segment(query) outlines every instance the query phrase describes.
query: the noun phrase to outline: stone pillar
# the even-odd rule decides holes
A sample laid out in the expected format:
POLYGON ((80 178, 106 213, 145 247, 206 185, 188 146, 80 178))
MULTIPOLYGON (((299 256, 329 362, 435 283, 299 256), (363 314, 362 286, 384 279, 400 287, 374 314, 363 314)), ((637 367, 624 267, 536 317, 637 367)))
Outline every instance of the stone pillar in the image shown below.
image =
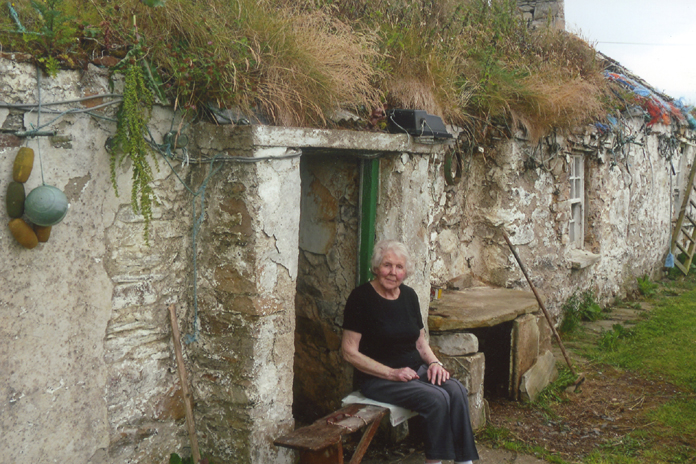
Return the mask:
MULTIPOLYGON (((272 159, 251 163, 225 163, 220 172, 209 181, 206 197, 207 222, 201 231, 198 264, 200 334, 197 341, 188 347, 192 361, 192 379, 198 434, 202 455, 208 454, 224 462, 249 463, 292 463, 292 452, 272 446, 273 439, 293 428, 292 395, 295 315, 294 304, 297 271, 300 191, 299 158, 273 159, 289 153, 284 147, 253 148, 249 140, 229 128, 220 130, 232 132, 226 140, 234 147, 229 153, 272 159)), ((203 144, 202 152, 225 149, 203 144)))
POLYGON ((561 30, 565 30, 564 0, 518 0, 517 2, 523 17, 532 27, 545 27, 549 22, 551 27, 561 30))
POLYGON ((467 389, 469 393, 469 400, 470 416, 472 427, 476 430, 486 425, 486 410, 484 402, 484 387, 485 357, 484 353, 478 353, 478 340, 476 336, 470 333, 463 333, 440 333, 432 335, 430 343, 435 353, 453 377, 460 381, 467 389))
POLYGON ((418 294, 423 317, 427 331, 427 319, 430 290, 430 271, 431 265, 429 257, 429 213, 432 206, 432 197, 427 187, 429 183, 429 155, 410 155, 405 153, 398 156, 389 156, 381 159, 380 170, 380 189, 377 208, 376 229, 376 240, 393 239, 401 241, 408 247, 414 262, 414 270, 406 280, 406 284, 414 288, 418 294))

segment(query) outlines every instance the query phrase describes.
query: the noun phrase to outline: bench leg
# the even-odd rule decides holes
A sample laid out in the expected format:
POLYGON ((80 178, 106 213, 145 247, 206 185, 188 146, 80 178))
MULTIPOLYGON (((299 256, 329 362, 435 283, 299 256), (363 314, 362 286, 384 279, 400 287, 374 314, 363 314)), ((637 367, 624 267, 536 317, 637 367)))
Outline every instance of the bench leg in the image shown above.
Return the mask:
POLYGON ((304 450, 300 451, 300 464, 344 464, 342 443, 340 440, 339 442, 324 449, 323 450, 315 451, 304 450))
POLYGON ((352 457, 349 464, 359 464, 367 450, 369 445, 375 434, 381 422, 380 420, 376 420, 368 427, 367 427, 352 457))

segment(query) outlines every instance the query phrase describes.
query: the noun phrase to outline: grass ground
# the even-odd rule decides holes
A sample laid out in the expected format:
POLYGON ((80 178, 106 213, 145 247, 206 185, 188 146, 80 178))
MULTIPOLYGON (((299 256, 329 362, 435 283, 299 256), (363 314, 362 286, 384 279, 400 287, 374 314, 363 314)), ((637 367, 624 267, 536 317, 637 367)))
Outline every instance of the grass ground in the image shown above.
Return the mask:
POLYGON ((523 404, 500 400, 491 401, 491 423, 477 438, 488 446, 501 447, 540 457, 550 462, 599 464, 678 463, 696 463, 696 277, 689 276, 657 283, 645 282, 641 285, 644 295, 634 300, 618 302, 603 312, 599 321, 581 323, 573 333, 565 335, 564 342, 579 371, 584 372, 587 379, 578 391, 566 391, 566 387, 574 380, 567 369, 562 371, 558 381, 548 388, 534 404, 523 404))

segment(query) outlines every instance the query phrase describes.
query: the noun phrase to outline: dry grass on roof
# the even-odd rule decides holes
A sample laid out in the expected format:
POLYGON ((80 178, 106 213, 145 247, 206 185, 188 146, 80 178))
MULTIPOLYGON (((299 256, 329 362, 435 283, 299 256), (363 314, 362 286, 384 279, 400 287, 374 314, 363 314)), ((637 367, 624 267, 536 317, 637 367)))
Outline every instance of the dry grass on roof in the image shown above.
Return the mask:
POLYGON ((45 0, 62 12, 50 42, 45 25, 30 2, 15 2, 19 18, 30 31, 43 31, 41 35, 19 35, 9 14, 0 15, 0 43, 5 51, 34 51, 38 62, 47 69, 51 63, 71 67, 85 67, 88 60, 108 65, 106 58, 117 61, 125 56, 145 62, 155 71, 151 85, 178 106, 194 110, 211 103, 226 107, 237 107, 249 113, 260 113, 274 125, 329 127, 328 115, 340 106, 366 117, 379 105, 425 110, 455 124, 484 127, 487 121, 505 119, 512 125, 522 123, 535 138, 554 127, 563 128, 592 121, 611 98, 594 50, 585 42, 564 32, 551 29, 529 30, 520 15, 514 0, 432 0, 425 2, 401 0, 165 0, 162 7, 149 7, 140 0, 45 0))
POLYGON ((322 10, 298 11, 288 8, 274 8, 272 2, 213 0, 168 0, 163 8, 149 8, 137 0, 124 0, 112 19, 125 31, 132 17, 137 16, 139 31, 146 39, 153 60, 157 63, 165 85, 170 87, 181 105, 198 105, 212 101, 221 106, 237 106, 247 110, 258 107, 275 123, 281 125, 324 125, 326 112, 341 106, 371 106, 380 100, 378 90, 372 85, 376 72, 371 63, 377 54, 373 36, 357 33, 351 28, 322 10))

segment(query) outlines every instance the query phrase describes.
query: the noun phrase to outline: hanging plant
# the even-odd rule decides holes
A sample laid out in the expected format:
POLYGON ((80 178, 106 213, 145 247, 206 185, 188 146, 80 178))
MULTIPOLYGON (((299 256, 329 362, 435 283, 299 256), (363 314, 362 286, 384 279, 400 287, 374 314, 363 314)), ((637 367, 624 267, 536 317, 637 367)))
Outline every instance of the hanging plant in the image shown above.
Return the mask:
POLYGON ((153 178, 149 158, 153 159, 158 170, 157 158, 147 143, 145 137, 147 131, 146 124, 150 117, 154 97, 146 83, 143 68, 140 62, 132 59, 125 67, 125 82, 123 96, 123 102, 118 114, 117 130, 113 142, 114 149, 110 150, 111 182, 118 197, 118 191, 116 177, 116 165, 121 165, 125 159, 130 159, 132 167, 131 205, 134 213, 142 215, 145 221, 144 232, 145 243, 149 245, 149 227, 152 220, 152 206, 157 203, 151 185, 153 178))

